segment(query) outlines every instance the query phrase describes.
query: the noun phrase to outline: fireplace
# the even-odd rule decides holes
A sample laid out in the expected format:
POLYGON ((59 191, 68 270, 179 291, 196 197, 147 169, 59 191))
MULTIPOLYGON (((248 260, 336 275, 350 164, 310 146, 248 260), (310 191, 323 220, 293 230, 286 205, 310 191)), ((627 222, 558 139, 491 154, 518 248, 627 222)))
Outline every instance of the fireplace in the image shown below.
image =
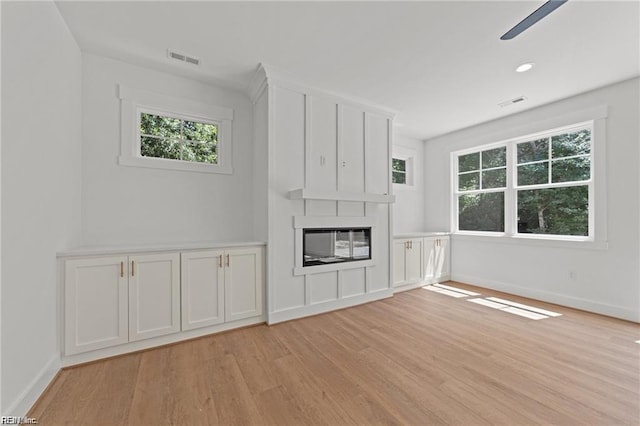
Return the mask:
POLYGON ((307 228, 303 229, 303 267, 332 264, 336 263, 360 261, 371 259, 371 227, 360 228, 307 228))
POLYGON ((304 275, 351 269, 373 267, 376 263, 377 249, 374 249, 374 241, 377 241, 375 218, 363 216, 294 216, 293 225, 295 232, 295 246, 294 275, 304 275))

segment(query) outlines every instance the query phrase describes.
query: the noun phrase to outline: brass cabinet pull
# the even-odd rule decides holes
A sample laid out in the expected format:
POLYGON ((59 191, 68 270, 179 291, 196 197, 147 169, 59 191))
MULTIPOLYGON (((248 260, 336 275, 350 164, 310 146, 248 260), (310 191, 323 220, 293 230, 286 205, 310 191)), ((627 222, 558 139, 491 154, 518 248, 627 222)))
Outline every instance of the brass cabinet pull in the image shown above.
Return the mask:
POLYGON ((222 263, 223 262, 222 257, 224 256, 220 255, 219 256, 219 267, 222 267, 223 266, 222 263))
POLYGON ((131 264, 131 275, 134 276, 135 274, 134 262, 132 259, 131 264))
POLYGON ((120 277, 124 277, 124 263, 122 260, 120 263, 120 277))
POLYGON ((226 259, 226 265, 227 267, 230 266, 230 256, 228 253, 226 256, 227 261, 226 259))
POLYGON ((409 248, 412 249, 412 241, 410 241, 409 244, 409 248))

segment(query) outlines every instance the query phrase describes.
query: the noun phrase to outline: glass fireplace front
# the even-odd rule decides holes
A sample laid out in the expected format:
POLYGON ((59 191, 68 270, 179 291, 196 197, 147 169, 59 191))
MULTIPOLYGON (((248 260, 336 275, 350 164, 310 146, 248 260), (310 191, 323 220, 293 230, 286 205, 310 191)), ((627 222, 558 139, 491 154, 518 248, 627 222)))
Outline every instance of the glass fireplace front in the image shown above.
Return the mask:
POLYGON ((371 227, 367 228, 339 228, 325 229, 311 228, 303 229, 303 267, 343 262, 347 262, 371 259, 371 227))

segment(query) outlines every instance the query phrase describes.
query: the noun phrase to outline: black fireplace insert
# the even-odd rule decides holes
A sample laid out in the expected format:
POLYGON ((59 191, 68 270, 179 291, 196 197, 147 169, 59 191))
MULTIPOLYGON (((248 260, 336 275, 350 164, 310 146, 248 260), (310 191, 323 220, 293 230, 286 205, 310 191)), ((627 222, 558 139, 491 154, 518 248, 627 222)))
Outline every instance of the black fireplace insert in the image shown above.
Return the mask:
POLYGON ((367 228, 309 228, 303 229, 303 267, 336 263, 358 261, 371 259, 371 227, 367 228))

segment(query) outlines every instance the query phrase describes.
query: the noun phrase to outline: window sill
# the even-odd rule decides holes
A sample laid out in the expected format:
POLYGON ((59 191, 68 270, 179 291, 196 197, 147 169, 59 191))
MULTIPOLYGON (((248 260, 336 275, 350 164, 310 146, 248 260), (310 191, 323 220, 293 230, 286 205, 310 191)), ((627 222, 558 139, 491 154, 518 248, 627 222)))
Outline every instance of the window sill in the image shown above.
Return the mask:
POLYGON ((205 173, 232 174, 232 169, 230 165, 219 165, 172 160, 156 158, 136 157, 120 156, 118 159, 119 164, 125 166, 170 170, 181 171, 205 173))
POLYGON ((608 242, 580 240, 570 240, 554 238, 538 237, 511 236, 503 234, 497 233, 489 235, 484 235, 468 233, 459 233, 451 233, 453 241, 468 241, 523 246, 547 248, 582 249, 591 250, 608 250, 608 242))

